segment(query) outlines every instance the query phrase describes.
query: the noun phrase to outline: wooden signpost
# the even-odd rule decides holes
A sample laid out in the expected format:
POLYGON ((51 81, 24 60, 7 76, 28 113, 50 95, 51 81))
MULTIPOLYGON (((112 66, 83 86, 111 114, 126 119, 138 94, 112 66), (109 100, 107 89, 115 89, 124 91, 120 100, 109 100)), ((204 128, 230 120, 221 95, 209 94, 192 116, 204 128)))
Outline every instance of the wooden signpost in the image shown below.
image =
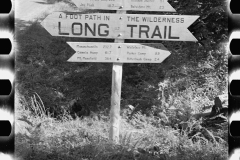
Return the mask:
POLYGON ((112 92, 111 99, 110 122, 110 126, 109 137, 113 142, 118 143, 119 139, 120 113, 121 86, 122 80, 122 67, 123 63, 160 63, 171 54, 162 44, 146 44, 124 43, 124 39, 156 40, 173 41, 197 41, 187 28, 200 16, 172 15, 156 15, 134 14, 126 14, 126 10, 160 11, 176 12, 166 0, 72 0, 77 7, 84 9, 118 10, 116 14, 99 13, 93 14, 83 14, 75 12, 55 12, 42 21, 41 25, 53 36, 58 36, 77 37, 82 38, 86 37, 91 38, 110 38, 115 39, 115 43, 99 43, 77 42, 67 42, 76 52, 67 62, 98 62, 113 63, 112 74, 112 92))
POLYGON ((113 10, 126 10, 143 11, 141 10, 148 11, 159 11, 176 12, 174 8, 166 1, 168 0, 72 0, 72 1, 78 8, 83 9, 94 9, 113 10))

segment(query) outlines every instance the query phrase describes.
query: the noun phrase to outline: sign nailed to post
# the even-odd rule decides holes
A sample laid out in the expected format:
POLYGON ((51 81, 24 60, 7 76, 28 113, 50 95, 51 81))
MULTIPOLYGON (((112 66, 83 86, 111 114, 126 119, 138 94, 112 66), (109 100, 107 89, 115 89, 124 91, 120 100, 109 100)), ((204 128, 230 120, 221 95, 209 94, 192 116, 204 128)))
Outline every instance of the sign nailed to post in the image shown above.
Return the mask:
POLYGON ((72 1, 78 8, 83 9, 94 9, 113 10, 125 10, 152 11, 159 11, 172 12, 176 12, 174 8, 166 1, 168 0, 72 0, 72 1))
POLYGON ((93 43, 81 42, 83 43, 77 42, 68 42, 68 44, 77 52, 67 61, 70 62, 108 62, 129 63, 160 63, 165 59, 171 54, 162 44, 145 44, 123 43, 93 43))
POLYGON ((89 14, 58 12, 56 12, 48 16, 42 23, 41 23, 44 27, 51 35, 56 36, 80 37, 99 38, 129 39, 155 40, 174 41, 197 41, 196 39, 187 28, 200 16, 169 15, 152 15, 130 14, 89 14))

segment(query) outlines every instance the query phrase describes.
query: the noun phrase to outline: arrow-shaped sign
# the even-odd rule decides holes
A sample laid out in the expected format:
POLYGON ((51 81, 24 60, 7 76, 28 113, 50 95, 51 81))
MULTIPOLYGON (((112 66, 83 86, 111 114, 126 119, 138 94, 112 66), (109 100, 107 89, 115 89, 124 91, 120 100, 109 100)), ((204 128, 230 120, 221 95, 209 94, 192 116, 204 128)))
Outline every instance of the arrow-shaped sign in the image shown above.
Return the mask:
POLYGON ((67 61, 70 62, 108 62, 131 63, 160 63, 168 57, 171 53, 161 44, 153 44, 149 43, 145 44, 125 43, 99 43, 77 42, 66 42, 77 52, 67 61))
POLYGON ((126 10, 151 11, 172 12, 176 12, 174 8, 166 1, 168 0, 72 0, 72 1, 78 8, 83 9, 93 9, 112 10, 126 10))
POLYGON ((123 14, 125 15, 117 14, 84 14, 73 12, 66 13, 64 12, 55 12, 47 17, 41 24, 51 35, 56 36, 80 37, 99 38, 127 39, 157 40, 170 41, 197 41, 196 39, 187 28, 200 16, 171 15, 153 15, 131 14, 123 14))

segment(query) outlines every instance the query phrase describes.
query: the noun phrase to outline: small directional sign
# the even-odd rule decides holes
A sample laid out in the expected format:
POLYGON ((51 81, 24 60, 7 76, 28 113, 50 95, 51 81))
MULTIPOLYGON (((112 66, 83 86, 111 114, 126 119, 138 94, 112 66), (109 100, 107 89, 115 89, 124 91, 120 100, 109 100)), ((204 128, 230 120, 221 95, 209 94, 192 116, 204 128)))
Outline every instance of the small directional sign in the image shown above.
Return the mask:
POLYGON ((107 14, 103 13, 93 14, 83 14, 75 12, 55 12, 42 21, 42 25, 51 35, 56 36, 78 37, 101 38, 128 39, 156 40, 171 41, 197 41, 196 39, 187 28, 200 16, 171 15, 152 15, 130 14, 107 14))
POLYGON ((145 11, 157 11, 172 12, 176 12, 174 8, 166 1, 168 0, 72 0, 72 1, 78 8, 83 9, 93 9, 112 10, 126 10, 145 11))
POLYGON ((131 63, 160 63, 168 57, 171 53, 161 44, 153 44, 149 43, 145 44, 125 43, 104 43, 72 42, 66 42, 77 52, 67 61, 70 62, 108 62, 131 63))

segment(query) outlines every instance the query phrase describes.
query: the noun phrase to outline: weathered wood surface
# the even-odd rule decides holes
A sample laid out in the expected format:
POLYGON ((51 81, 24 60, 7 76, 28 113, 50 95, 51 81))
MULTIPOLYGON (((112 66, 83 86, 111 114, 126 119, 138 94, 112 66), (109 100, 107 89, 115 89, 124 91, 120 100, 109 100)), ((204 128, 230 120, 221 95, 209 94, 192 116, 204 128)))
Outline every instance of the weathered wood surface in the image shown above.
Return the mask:
POLYGON ((117 14, 98 13, 96 14, 83 14, 75 12, 55 12, 43 20, 41 24, 50 34, 54 36, 77 37, 101 38, 124 39, 131 39, 152 40, 175 41, 197 41, 196 39, 187 28, 200 16, 173 15, 152 15, 130 14, 123 14, 125 15, 117 14))
POLYGON ((100 62, 129 63, 160 63, 166 59, 171 53, 161 44, 146 44, 124 43, 98 43, 78 42, 68 42, 68 44, 77 52, 67 61, 70 62, 100 62))
MULTIPOLYGON (((123 64, 121 63, 113 63, 112 74, 112 87, 111 100, 110 119, 110 127, 109 136, 110 140, 116 143, 119 143, 119 138, 120 120, 120 106, 121 94, 122 76, 122 68, 123 64)), ((115 42, 116 43, 124 43, 124 40, 120 39, 116 39, 115 42)), ((125 11, 117 11, 118 14, 124 14, 127 12, 125 11)), ((120 21, 121 23, 121 19, 119 19, 120 21)), ((122 21, 121 25, 123 23, 122 21)), ((119 49, 121 49, 120 47, 119 49)))
POLYGON ((172 12, 176 12, 176 10, 166 1, 168 0, 72 0, 72 1, 78 8, 83 9, 94 9, 113 10, 125 10, 144 11, 151 11, 172 12))

